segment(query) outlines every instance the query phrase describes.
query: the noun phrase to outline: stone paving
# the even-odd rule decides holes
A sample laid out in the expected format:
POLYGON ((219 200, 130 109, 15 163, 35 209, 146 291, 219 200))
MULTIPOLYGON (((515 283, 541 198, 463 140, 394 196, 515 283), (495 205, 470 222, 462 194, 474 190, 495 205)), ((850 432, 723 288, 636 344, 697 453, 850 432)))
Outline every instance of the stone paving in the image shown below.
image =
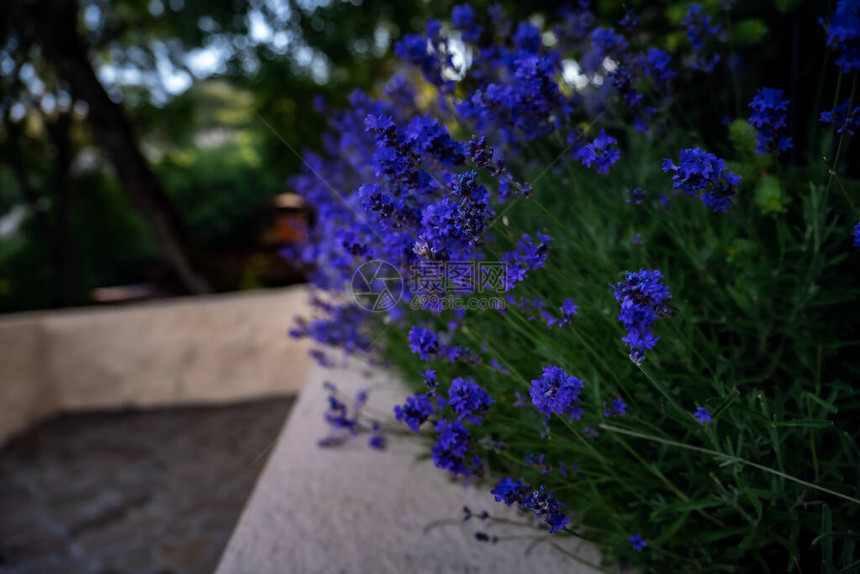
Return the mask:
POLYGON ((64 415, 40 425, 0 450, 0 574, 207 574, 212 573, 294 400, 289 397, 232 406, 64 415))

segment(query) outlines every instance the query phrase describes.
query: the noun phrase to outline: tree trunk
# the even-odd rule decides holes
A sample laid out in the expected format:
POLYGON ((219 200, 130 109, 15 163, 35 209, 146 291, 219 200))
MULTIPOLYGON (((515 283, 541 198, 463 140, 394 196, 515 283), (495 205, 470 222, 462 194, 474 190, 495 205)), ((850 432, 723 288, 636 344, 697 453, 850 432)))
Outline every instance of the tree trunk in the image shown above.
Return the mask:
POLYGON ((208 282, 201 272, 186 231, 160 182, 143 156, 130 124, 119 105, 110 99, 97 77, 90 61, 84 41, 78 33, 77 4, 75 0, 30 0, 25 3, 27 18, 46 57, 54 66, 59 77, 67 83, 74 98, 85 101, 89 105, 88 122, 95 138, 111 160, 121 184, 133 204, 148 222, 163 253, 188 291, 195 294, 211 292, 208 282))

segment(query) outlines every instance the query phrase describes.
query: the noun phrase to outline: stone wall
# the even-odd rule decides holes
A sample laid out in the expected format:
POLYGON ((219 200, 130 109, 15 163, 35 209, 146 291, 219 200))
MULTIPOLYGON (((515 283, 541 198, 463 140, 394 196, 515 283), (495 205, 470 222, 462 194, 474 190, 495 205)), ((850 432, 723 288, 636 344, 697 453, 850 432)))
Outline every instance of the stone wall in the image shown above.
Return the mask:
POLYGON ((569 536, 555 536, 536 528, 525 515, 494 501, 489 483, 465 489, 463 481, 453 480, 427 460, 416 460, 425 450, 415 437, 404 438, 391 433, 384 452, 369 448, 366 434, 335 448, 319 448, 318 441, 329 433, 324 417, 327 406, 325 381, 333 381, 347 398, 361 389, 369 390, 367 412, 390 421, 393 405, 401 403, 409 392, 396 376, 353 360, 338 369, 313 368, 234 531, 215 574, 355 573, 476 574, 513 574, 537 572, 556 572, 568 574, 599 574, 600 557, 595 547, 569 536), (477 514, 485 510, 514 524, 475 518, 464 523, 464 504, 477 514), (499 539, 496 544, 476 541, 477 531, 499 539), (576 561, 550 547, 554 542, 577 557, 576 561))
POLYGON ((41 418, 59 411, 218 403, 298 392, 310 368, 306 344, 286 336, 295 316, 309 313, 305 286, 284 289, 147 303, 128 307, 88 309, 15 315, 0 320, 0 442, 41 418))

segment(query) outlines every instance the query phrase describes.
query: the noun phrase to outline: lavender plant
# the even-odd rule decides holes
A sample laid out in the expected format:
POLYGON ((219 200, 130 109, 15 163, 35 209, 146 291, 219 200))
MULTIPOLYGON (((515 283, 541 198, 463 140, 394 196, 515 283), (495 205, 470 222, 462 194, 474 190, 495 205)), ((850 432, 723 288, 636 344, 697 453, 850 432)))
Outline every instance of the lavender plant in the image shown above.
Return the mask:
MULTIPOLYGON (((356 91, 347 110, 328 110, 332 129, 325 139, 325 153, 307 155, 307 170, 291 182, 315 207, 318 217, 299 256, 312 267, 319 316, 294 330, 320 344, 314 356, 328 364, 344 352, 389 362, 416 391, 395 408, 391 421, 362 421, 363 396, 352 411, 332 397, 327 417, 338 437, 369 433, 372 447, 384 447, 383 432, 408 434, 426 442, 435 466, 493 494, 499 504, 517 505, 561 552, 572 537, 599 544, 607 567, 627 563, 652 572, 852 572, 860 570, 856 526, 860 520, 860 473, 858 376, 860 233, 856 182, 843 175, 858 113, 855 91, 860 65, 860 1, 838 0, 833 14, 823 14, 821 40, 833 49, 826 73, 839 78, 831 109, 812 109, 815 126, 807 139, 822 142, 824 166, 785 159, 794 144, 786 129, 804 123, 779 87, 723 83, 733 97, 744 96, 752 112, 732 111, 717 98, 713 117, 728 117, 720 139, 704 138, 677 104, 684 86, 736 68, 731 6, 690 6, 675 21, 674 36, 655 36, 629 11, 615 26, 598 18, 585 1, 546 19, 546 25, 510 21, 497 6, 484 15, 465 5, 454 8, 449 23, 430 20, 423 34, 406 34, 394 48, 404 67, 375 98, 356 91), (366 261, 385 261, 400 270, 404 296, 380 313, 364 312, 348 295, 357 268, 366 261), (480 307, 491 296, 504 304, 480 307)), ((482 509, 481 520, 493 520, 492 509, 482 509)))

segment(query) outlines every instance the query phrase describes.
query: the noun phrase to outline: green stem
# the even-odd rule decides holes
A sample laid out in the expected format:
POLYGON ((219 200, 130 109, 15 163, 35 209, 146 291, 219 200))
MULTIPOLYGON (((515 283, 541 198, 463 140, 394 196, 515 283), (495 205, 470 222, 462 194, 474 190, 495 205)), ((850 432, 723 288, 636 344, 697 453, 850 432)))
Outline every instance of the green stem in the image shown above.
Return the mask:
POLYGON ((623 429, 602 423, 598 426, 605 430, 619 433, 692 451, 710 455, 719 458, 724 459, 726 462, 742 464, 771 474, 804 486, 808 488, 829 494, 856 504, 860 504, 860 499, 854 498, 827 488, 821 487, 814 484, 797 478, 780 471, 730 455, 711 450, 657 437, 623 429))

